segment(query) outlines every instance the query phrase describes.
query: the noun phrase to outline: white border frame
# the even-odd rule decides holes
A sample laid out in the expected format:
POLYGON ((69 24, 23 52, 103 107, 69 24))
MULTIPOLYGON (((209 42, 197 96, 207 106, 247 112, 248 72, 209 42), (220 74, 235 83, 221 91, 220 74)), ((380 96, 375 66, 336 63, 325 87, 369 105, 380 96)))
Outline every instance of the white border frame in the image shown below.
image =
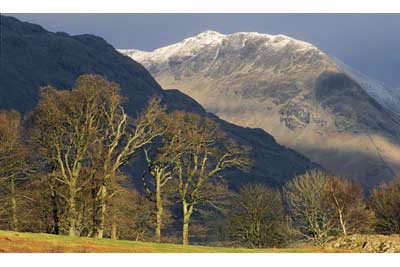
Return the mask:
MULTIPOLYGON (((400 12, 400 2, 395 0, 139 0, 90 0, 86 1, 80 0, 1 0, 0 5, 0 12, 5 13, 387 13, 400 12)), ((400 259, 397 254, 319 254, 314 254, 84 254, 0 254, 1 266, 16 266, 43 267, 50 266, 71 267, 74 263, 78 266, 94 266, 98 267, 107 266, 151 266, 174 267, 183 266, 187 267, 222 266, 294 266, 298 267, 305 266, 309 267, 318 266, 334 267, 343 266, 393 266, 400 259)))
POLYGON ((108 13, 387 13, 400 12, 400 2, 395 0, 111 0, 20 0, 2 0, 0 4, 0 11, 4 13, 108 13))

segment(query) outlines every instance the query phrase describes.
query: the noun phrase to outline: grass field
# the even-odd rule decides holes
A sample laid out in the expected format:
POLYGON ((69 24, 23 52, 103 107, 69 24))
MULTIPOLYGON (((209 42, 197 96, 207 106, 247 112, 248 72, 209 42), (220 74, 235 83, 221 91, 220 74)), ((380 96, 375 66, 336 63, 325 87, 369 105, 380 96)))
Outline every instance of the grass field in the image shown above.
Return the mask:
POLYGON ((63 252, 78 252, 82 253, 91 252, 98 252, 96 253, 108 252, 133 253, 131 252, 144 253, 282 253, 296 252, 300 253, 315 252, 343 252, 345 251, 323 249, 318 247, 300 248, 289 248, 279 249, 275 248, 267 249, 254 249, 234 248, 195 246, 186 246, 171 244, 162 244, 121 240, 99 239, 84 238, 78 237, 73 238, 66 236, 59 236, 46 234, 24 233, 5 231, 0 231, 0 252, 52 252, 56 253, 63 252))

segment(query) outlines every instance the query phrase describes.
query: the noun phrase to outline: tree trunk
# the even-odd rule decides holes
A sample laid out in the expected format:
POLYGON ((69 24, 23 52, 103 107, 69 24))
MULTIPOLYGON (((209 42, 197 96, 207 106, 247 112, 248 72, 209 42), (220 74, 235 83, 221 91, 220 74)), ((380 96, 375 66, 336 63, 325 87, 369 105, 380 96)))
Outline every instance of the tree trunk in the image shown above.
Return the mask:
POLYGON ((117 232, 118 234, 117 229, 118 222, 117 219, 117 210, 115 202, 115 200, 113 200, 109 206, 111 213, 111 238, 112 240, 116 240, 118 239, 117 232))
POLYGON ((339 218, 342 229, 344 236, 347 236, 347 232, 344 220, 343 219, 343 215, 342 210, 339 210, 339 218))
POLYGON ((156 238, 156 242, 160 243, 161 241, 161 231, 162 223, 163 205, 161 195, 161 185, 160 176, 158 175, 156 175, 156 228, 155 232, 156 238))
POLYGON ((52 208, 53 226, 52 233, 58 235, 59 235, 59 215, 57 199, 57 194, 55 190, 51 187, 51 192, 52 208))
POLYGON ((100 189, 100 214, 99 223, 97 231, 97 238, 103 238, 104 232, 105 221, 106 211, 106 203, 107 193, 107 189, 105 185, 102 185, 100 189))
POLYGON ((115 220, 114 220, 112 224, 111 235, 111 239, 116 240, 117 240, 117 224, 115 220))
POLYGON ((68 202, 69 206, 69 236, 74 237, 76 234, 76 212, 75 197, 75 193, 70 192, 72 193, 68 202))
POLYGON ((193 209, 193 206, 188 207, 187 203, 183 203, 183 221, 182 240, 182 244, 185 245, 189 245, 189 225, 190 217, 192 213, 193 209))
POLYGON ((98 188, 96 184, 95 178, 92 178, 92 185, 91 194, 92 200, 91 198, 92 204, 92 229, 91 229, 89 237, 96 237, 97 235, 98 217, 98 207, 97 200, 98 200, 97 196, 97 192, 99 192, 98 188))
POLYGON ((18 223, 16 211, 17 207, 16 197, 15 188, 15 184, 14 177, 11 177, 10 180, 10 195, 11 213, 11 230, 14 231, 18 231, 18 223))

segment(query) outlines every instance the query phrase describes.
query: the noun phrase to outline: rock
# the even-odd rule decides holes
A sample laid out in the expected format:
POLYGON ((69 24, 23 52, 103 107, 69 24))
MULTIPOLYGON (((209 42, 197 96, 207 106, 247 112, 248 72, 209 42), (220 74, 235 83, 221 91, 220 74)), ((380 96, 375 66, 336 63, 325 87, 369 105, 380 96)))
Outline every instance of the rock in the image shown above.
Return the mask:
POLYGON ((350 235, 352 236, 343 237, 339 238, 324 245, 325 247, 330 248, 336 248, 348 249, 356 252, 375 253, 400 253, 400 235, 392 235, 388 236, 380 235, 350 235))

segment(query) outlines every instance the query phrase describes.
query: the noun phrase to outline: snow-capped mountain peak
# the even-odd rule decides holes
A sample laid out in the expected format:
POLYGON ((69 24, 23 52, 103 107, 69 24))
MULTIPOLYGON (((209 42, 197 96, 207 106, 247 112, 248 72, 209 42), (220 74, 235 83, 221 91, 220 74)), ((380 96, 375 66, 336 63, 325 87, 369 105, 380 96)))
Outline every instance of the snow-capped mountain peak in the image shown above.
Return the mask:
POLYGON ((323 166, 340 174, 359 179, 369 184, 376 184, 383 180, 393 178, 393 173, 400 174, 400 166, 391 163, 399 162, 400 140, 397 135, 400 118, 394 111, 400 104, 397 99, 380 84, 372 81, 363 75, 346 67, 333 59, 317 47, 309 43, 283 35, 272 35, 254 32, 240 32, 229 34, 223 34, 213 31, 206 31, 177 43, 149 52, 122 52, 144 65, 164 88, 177 88, 203 105, 207 111, 212 112, 230 122, 247 127, 261 128, 269 132, 280 142, 303 153, 323 166))
POLYGON ((220 33, 215 31, 209 30, 207 30, 193 37, 188 38, 183 41, 185 42, 196 41, 201 43, 208 44, 221 41, 226 35, 220 33))
POLYGON ((146 66, 150 64, 167 62, 171 57, 177 57, 188 58, 198 53, 202 49, 206 47, 219 47, 223 45, 227 45, 232 49, 241 49, 250 43, 256 43, 261 48, 265 47, 276 51, 281 50, 290 45, 292 50, 302 51, 315 50, 321 52, 316 47, 309 43, 292 38, 283 34, 273 35, 255 32, 238 32, 230 34, 224 34, 211 30, 207 30, 196 35, 185 39, 179 42, 157 49, 151 52, 132 49, 119 49, 118 51, 142 63, 146 66))

